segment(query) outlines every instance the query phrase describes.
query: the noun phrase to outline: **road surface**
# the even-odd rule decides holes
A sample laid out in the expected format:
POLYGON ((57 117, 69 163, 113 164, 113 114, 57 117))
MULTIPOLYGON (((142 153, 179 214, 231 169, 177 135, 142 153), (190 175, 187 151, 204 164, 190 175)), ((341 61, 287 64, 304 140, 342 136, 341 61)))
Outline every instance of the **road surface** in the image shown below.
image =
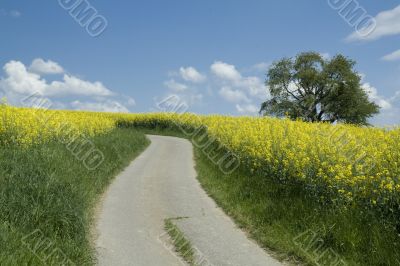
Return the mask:
POLYGON ((148 136, 152 144, 118 176, 106 194, 99 215, 97 226, 98 237, 96 241, 96 247, 98 254, 98 265, 110 265, 155 266, 184 265, 181 259, 173 252, 173 248, 164 230, 164 220, 168 218, 181 217, 187 218, 173 221, 191 243, 195 251, 198 264, 220 266, 226 265, 241 266, 249 266, 282 265, 254 243, 234 224, 202 189, 196 178, 194 166, 192 144, 188 141, 180 138, 157 136, 148 136))

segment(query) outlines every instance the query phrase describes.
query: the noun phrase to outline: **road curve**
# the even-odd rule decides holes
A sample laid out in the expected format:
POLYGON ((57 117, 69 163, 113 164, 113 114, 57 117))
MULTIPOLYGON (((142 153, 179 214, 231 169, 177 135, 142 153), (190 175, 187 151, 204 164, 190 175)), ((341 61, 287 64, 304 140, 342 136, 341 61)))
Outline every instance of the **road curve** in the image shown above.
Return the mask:
POLYGON ((188 141, 180 138, 156 136, 148 136, 152 144, 118 176, 107 192, 101 208, 97 225, 98 236, 96 243, 99 265, 163 266, 176 265, 183 265, 182 260, 172 252, 164 231, 164 219, 176 217, 188 217, 174 222, 190 241, 201 261, 201 265, 209 265, 220 266, 224 265, 247 266, 282 265, 246 237, 235 225, 203 190, 197 180, 194 166, 192 144, 188 141))

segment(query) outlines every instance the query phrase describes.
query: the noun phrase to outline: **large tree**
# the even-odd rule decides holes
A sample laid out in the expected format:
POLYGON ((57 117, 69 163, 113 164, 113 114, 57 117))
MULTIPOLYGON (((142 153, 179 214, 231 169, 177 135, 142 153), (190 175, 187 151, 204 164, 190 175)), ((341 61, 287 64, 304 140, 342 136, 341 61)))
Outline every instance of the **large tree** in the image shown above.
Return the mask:
POLYGON ((369 100, 367 93, 362 87, 360 75, 354 70, 355 62, 342 55, 337 55, 330 59, 326 59, 318 53, 312 52, 298 54, 294 59, 290 58, 285 58, 274 63, 270 68, 267 74, 266 84, 271 96, 270 99, 262 104, 260 112, 265 115, 287 116, 293 119, 301 119, 305 121, 316 122, 340 122, 358 124, 363 125, 367 124, 367 119, 371 117, 379 112, 379 106, 369 100))

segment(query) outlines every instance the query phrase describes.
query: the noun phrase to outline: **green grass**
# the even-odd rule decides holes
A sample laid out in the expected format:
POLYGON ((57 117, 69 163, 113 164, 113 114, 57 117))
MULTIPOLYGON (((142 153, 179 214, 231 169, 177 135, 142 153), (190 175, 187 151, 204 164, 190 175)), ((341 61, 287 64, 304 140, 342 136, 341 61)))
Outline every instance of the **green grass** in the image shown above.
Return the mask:
MULTIPOLYGON (((380 217, 369 210, 357 209, 350 206, 346 208, 336 208, 330 205, 322 206, 296 185, 277 183, 266 175, 254 174, 243 166, 231 174, 226 175, 222 173, 217 165, 213 164, 202 150, 195 148, 196 169, 198 174, 198 178, 203 187, 209 194, 237 224, 262 246, 267 249, 278 259, 288 261, 296 265, 334 265, 342 260, 348 265, 400 265, 400 239, 399 230, 393 227, 392 223, 385 223, 385 217, 380 217)), ((184 137, 182 133, 171 128, 144 129, 146 133, 184 137)))
POLYGON ((236 222, 264 247, 272 250, 279 259, 289 259, 297 265, 299 261, 309 265, 335 265, 331 260, 327 258, 328 254, 346 262, 347 265, 399 265, 400 251, 400 240, 397 230, 390 224, 385 224, 384 218, 380 219, 376 214, 366 210, 349 207, 345 209, 331 206, 322 206, 295 185, 279 184, 264 176, 253 174, 244 167, 229 175, 224 175, 199 149, 195 149, 196 167, 198 178, 203 187, 225 211, 229 215, 234 218, 236 222))
POLYGON ((183 233, 173 222, 175 220, 184 219, 182 218, 170 218, 164 220, 164 228, 170 237, 175 249, 175 252, 180 256, 191 266, 196 266, 195 261, 195 254, 192 246, 189 240, 186 239, 183 233))
POLYGON ((2 147, 0 151, 0 265, 8 265, 60 265, 63 261, 67 265, 74 263, 76 265, 93 265, 95 261, 91 232, 94 221, 94 210, 99 201, 101 196, 114 177, 136 156, 147 146, 149 142, 142 133, 129 129, 116 129, 109 133, 90 139, 104 155, 105 160, 94 172, 85 168, 81 161, 77 160, 62 143, 55 142, 33 146, 24 151, 17 147, 2 147))
MULTIPOLYGON (((117 129, 107 134, 91 139, 97 148, 102 151, 106 159, 96 171, 90 171, 66 149, 64 144, 56 142, 33 146, 25 150, 13 146, 3 147, 0 151, 0 265, 29 265, 58 264, 93 265, 95 261, 91 232, 94 220, 94 210, 101 196, 114 177, 137 155, 149 144, 143 133, 148 133, 186 137, 174 128, 162 128, 142 130, 117 129)), ((237 224, 262 246, 268 249, 280 260, 289 260, 295 264, 322 265, 336 265, 327 259, 327 255, 337 255, 349 265, 400 265, 400 230, 368 210, 349 208, 335 208, 329 205, 323 206, 318 204, 296 185, 277 183, 266 174, 254 174, 243 166, 227 176, 221 172, 218 166, 212 163, 203 151, 195 147, 196 170, 202 186, 237 224)), ((181 233, 169 219, 166 223, 166 230, 175 235, 181 233)), ((188 262, 193 261, 190 246, 178 252, 189 255, 188 262)))

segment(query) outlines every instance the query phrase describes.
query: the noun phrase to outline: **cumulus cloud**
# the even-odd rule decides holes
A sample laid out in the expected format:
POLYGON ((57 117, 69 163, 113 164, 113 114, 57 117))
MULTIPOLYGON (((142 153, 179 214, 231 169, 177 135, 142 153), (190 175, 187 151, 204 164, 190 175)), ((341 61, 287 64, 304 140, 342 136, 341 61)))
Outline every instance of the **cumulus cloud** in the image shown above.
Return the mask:
POLYGON ((374 102, 381 107, 380 113, 371 119, 371 123, 379 126, 396 125, 400 125, 400 118, 398 114, 400 113, 400 91, 398 91, 391 97, 385 97, 379 94, 379 91, 373 86, 366 82, 367 83, 363 83, 362 88, 366 91, 368 95, 370 100, 374 102))
POLYGON ((164 82, 164 84, 165 86, 173 91, 177 92, 181 92, 186 90, 189 88, 186 85, 175 81, 174 79, 170 79, 170 80, 164 82))
POLYGON ((119 102, 114 100, 108 100, 101 102, 83 102, 76 100, 78 101, 73 101, 71 104, 72 109, 86 111, 106 112, 121 113, 127 113, 129 112, 128 108, 127 108, 119 102))
POLYGON ((241 87, 247 90, 249 94, 253 97, 255 97, 260 100, 265 100, 268 96, 269 98, 268 94, 267 89, 264 83, 260 78, 256 77, 246 77, 237 84, 241 87))
POLYGON ((227 84, 232 87, 240 89, 246 91, 250 96, 255 97, 261 100, 265 100, 268 96, 266 88, 264 84, 260 78, 255 76, 244 77, 236 68, 234 65, 233 65, 218 61, 211 66, 211 70, 214 75, 221 81, 225 84, 227 84))
POLYGON ((324 52, 325 53, 320 53, 323 59, 326 60, 330 60, 332 57, 330 53, 324 52))
POLYGON ((187 112, 194 106, 199 105, 202 101, 204 96, 200 93, 192 92, 190 93, 182 93, 178 94, 168 93, 161 97, 155 97, 156 107, 157 107, 155 111, 160 112, 158 111, 166 112, 183 113, 187 112))
POLYGON ((61 81, 54 81, 50 83, 45 92, 45 95, 54 96, 76 95, 87 96, 110 96, 114 94, 100 82, 96 81, 97 82, 91 82, 82 80, 76 77, 68 75, 64 75, 63 80, 61 81))
POLYGON ((18 61, 11 61, 6 63, 3 69, 6 75, 6 78, 0 78, 0 88, 4 93, 11 92, 22 94, 32 94, 36 92, 43 94, 46 89, 47 85, 46 81, 36 74, 30 72, 29 73, 24 64, 18 61))
POLYGON ((127 105, 131 106, 135 106, 136 104, 135 98, 134 100, 132 97, 126 96, 127 100, 127 102, 126 100, 127 105))
MULTIPOLYGON (((163 99, 174 98, 178 98, 183 104, 189 108, 196 106, 201 105, 204 97, 203 93, 198 90, 197 85, 207 80, 206 76, 200 73, 196 68, 192 67, 180 67, 178 71, 172 71, 168 73, 168 76, 172 78, 164 82, 164 86, 168 88, 168 90, 162 98, 163 99)), ((157 96, 155 99, 158 103, 160 101, 157 96)))
POLYGON ((194 67, 182 67, 177 71, 172 71, 167 74, 171 78, 163 83, 168 89, 167 96, 172 93, 191 108, 195 105, 200 106, 204 104, 213 104, 209 102, 203 102, 204 97, 211 97, 207 100, 212 100, 217 94, 218 105, 222 99, 227 103, 232 104, 232 108, 240 114, 254 114, 258 113, 258 106, 261 102, 266 100, 268 96, 267 89, 262 79, 255 75, 268 69, 269 64, 264 62, 251 66, 242 72, 247 74, 242 74, 235 65, 220 61, 216 61, 209 67, 210 75, 203 74, 194 67))
POLYGON ((381 111, 377 116, 373 118, 371 122, 376 125, 381 126, 400 125, 400 91, 397 91, 394 95, 394 96, 389 98, 388 100, 390 104, 390 108, 381 109, 381 111))
POLYGON ((206 80, 206 76, 197 71, 194 67, 190 67, 184 68, 186 67, 181 67, 179 71, 180 74, 183 79, 190 82, 198 83, 202 82, 206 80))
POLYGON ((253 65, 251 69, 256 71, 259 72, 266 72, 270 66, 271 64, 266 62, 263 62, 253 65))
MULTIPOLYGON (((219 92, 219 95, 228 102, 235 103, 235 108, 238 113, 242 115, 257 115, 259 110, 260 103, 268 98, 268 93, 264 83, 258 76, 245 76, 237 70, 236 66, 219 61, 211 65, 211 72, 216 76, 218 81, 223 84, 219 92)), ((251 69, 256 72, 266 72, 269 66, 269 63, 260 63, 253 66, 251 69)))
POLYGON ((400 60, 400 50, 396 50, 398 51, 394 51, 394 52, 384 56, 381 58, 385 61, 395 61, 400 60))
MULTIPOLYGON (((240 114, 251 114, 253 115, 258 113, 258 106, 259 102, 264 101, 268 98, 268 93, 264 83, 258 76, 245 76, 237 70, 236 66, 220 61, 218 61, 210 66, 211 71, 217 79, 217 83, 219 83, 221 87, 219 90, 219 95, 225 100, 231 103, 235 103, 236 111, 240 114)), ((259 72, 260 70, 267 71, 269 64, 267 63, 259 63, 252 67, 253 71, 259 72)))
POLYGON ((218 77, 225 80, 236 81, 240 80, 242 77, 241 75, 234 65, 232 65, 219 61, 217 61, 211 65, 211 69, 212 73, 216 75, 218 77))
POLYGON ((8 102, 14 105, 32 107, 30 100, 39 99, 51 103, 51 105, 45 108, 70 109, 95 111, 116 112, 130 112, 126 106, 135 106, 136 103, 134 99, 128 96, 119 95, 113 92, 98 81, 94 82, 87 81, 72 75, 66 74, 50 82, 41 76, 41 74, 55 74, 64 73, 63 68, 56 62, 49 60, 35 59, 29 67, 18 61, 10 61, 3 66, 4 76, 0 78, 0 92, 2 97, 6 97, 8 102))
MULTIPOLYGON (((23 63, 18 61, 10 61, 3 67, 6 77, 0 78, 0 88, 5 94, 9 93, 28 94, 39 93, 44 96, 51 96, 53 97, 70 95, 93 96, 110 96, 114 94, 100 82, 89 82, 70 75, 64 74, 63 79, 50 82, 48 82, 38 74, 29 71, 23 63)), ((55 65, 51 63, 49 64, 55 66, 55 65)), ((52 71, 55 71, 54 67, 52 71)))
POLYGON ((245 114, 254 115, 258 114, 259 110, 259 109, 256 105, 252 104, 248 104, 244 105, 236 104, 236 110, 241 114, 245 114))
POLYGON ((365 36, 361 34, 356 31, 349 35, 347 38, 348 41, 370 41, 379 39, 383 37, 388 36, 400 34, 400 5, 393 9, 384 11, 377 14, 375 18, 376 24, 376 28, 369 34, 365 36))
POLYGON ((200 102, 203 100, 204 96, 203 94, 199 93, 194 93, 190 95, 190 99, 189 97, 191 103, 200 102))
POLYGON ((391 101, 396 101, 400 103, 400 90, 398 91, 397 91, 393 97, 392 96, 391 101))
POLYGON ((60 74, 64 72, 64 70, 59 64, 55 62, 50 60, 46 61, 40 58, 36 58, 38 59, 34 59, 29 68, 29 71, 34 73, 41 74, 60 74))
POLYGON ((12 10, 9 12, 10 16, 11 16, 15 18, 17 18, 21 17, 22 13, 20 11, 16 10, 12 10))
POLYGON ((20 11, 16 10, 12 10, 8 11, 4 9, 0 9, 0 16, 9 16, 13 18, 18 18, 22 16, 22 13, 20 11))
POLYGON ((386 99, 378 94, 378 90, 374 87, 372 86, 368 83, 364 83, 362 86, 362 87, 367 93, 370 100, 374 102, 383 109, 386 110, 391 108, 392 106, 390 100, 386 99))
POLYGON ((219 95, 224 99, 229 102, 235 103, 242 102, 250 102, 249 98, 246 95, 243 91, 231 89, 230 87, 222 87, 219 91, 219 95))
POLYGON ((177 98, 183 103, 190 108, 194 106, 197 106, 201 104, 204 98, 204 95, 195 91, 188 91, 184 93, 174 94, 169 93, 164 96, 163 99, 166 99, 172 97, 172 96, 177 98))

